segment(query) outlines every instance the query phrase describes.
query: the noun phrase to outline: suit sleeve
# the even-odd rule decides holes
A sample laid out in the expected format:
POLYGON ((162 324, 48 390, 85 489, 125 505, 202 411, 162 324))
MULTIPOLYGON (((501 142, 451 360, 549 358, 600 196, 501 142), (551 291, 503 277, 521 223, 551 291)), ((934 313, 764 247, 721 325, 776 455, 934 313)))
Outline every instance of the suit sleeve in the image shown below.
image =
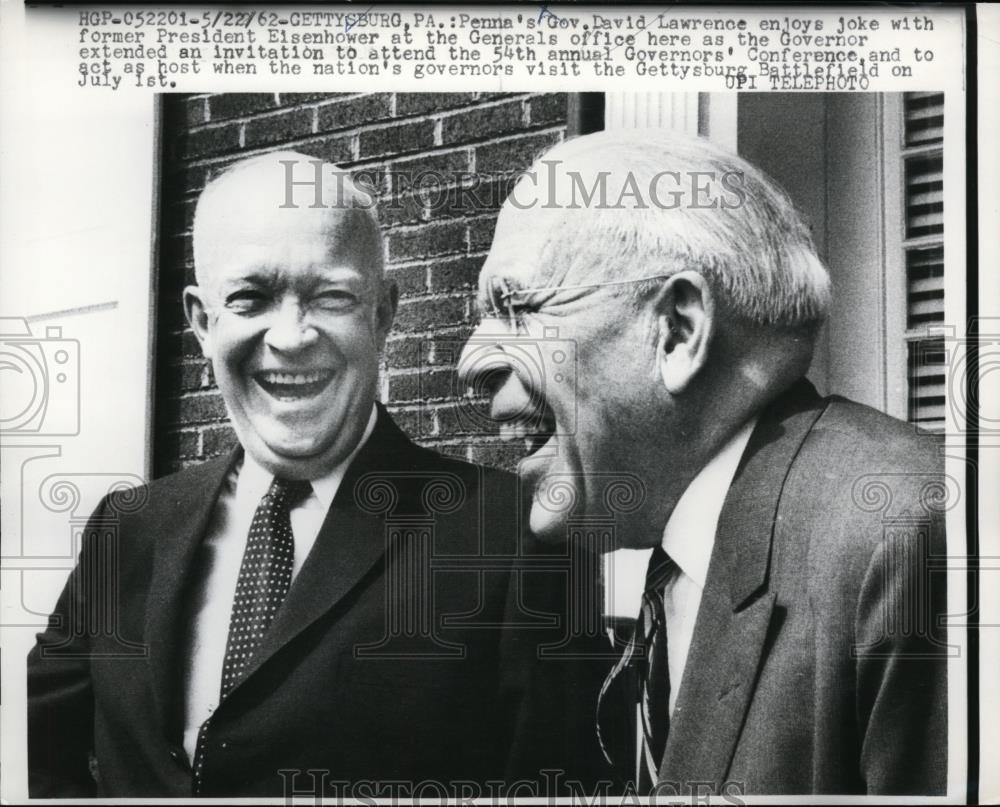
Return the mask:
MULTIPOLYGON (((503 651, 503 696, 509 719, 509 750, 506 772, 507 781, 537 782, 541 793, 577 798, 594 792, 600 781, 613 781, 613 771, 606 766, 597 741, 596 716, 599 688, 612 664, 612 648, 603 634, 594 637, 582 631, 574 635, 572 626, 600 624, 600 597, 571 592, 567 570, 540 569, 513 576, 507 611, 507 627, 503 651), (532 615, 554 618, 554 623, 518 628, 510 626, 531 620, 532 615), (573 606, 593 608, 586 615, 569 611, 573 606), (558 651, 552 656, 542 655, 545 646, 558 651)), ((551 555, 553 549, 529 541, 529 554, 551 555)))
POLYGON ((27 658, 28 743, 29 794, 31 798, 91 798, 97 796, 97 786, 90 769, 94 740, 94 703, 91 682, 90 643, 86 628, 89 614, 99 601, 93 598, 101 592, 93 590, 102 576, 92 568, 93 542, 96 524, 107 503, 102 502, 91 519, 84 534, 81 553, 49 619, 47 629, 37 635, 36 643, 27 658))
POLYGON ((889 530, 871 557, 859 597, 855 629, 857 652, 857 702, 861 741, 861 771, 869 793, 938 795, 946 793, 948 753, 947 668, 948 650, 942 625, 947 605, 944 569, 933 571, 931 557, 945 558, 943 518, 939 518, 926 529, 902 525, 899 531, 889 530))

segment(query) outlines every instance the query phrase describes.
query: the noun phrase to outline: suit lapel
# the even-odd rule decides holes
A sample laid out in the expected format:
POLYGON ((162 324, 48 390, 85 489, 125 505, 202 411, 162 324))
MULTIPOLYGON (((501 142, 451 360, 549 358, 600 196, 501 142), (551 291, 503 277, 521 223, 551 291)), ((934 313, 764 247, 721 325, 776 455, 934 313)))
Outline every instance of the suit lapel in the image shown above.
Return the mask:
POLYGON ((776 594, 767 589, 774 521, 785 478, 802 443, 825 406, 810 383, 802 379, 764 410, 745 450, 721 512, 707 578, 660 771, 660 779, 683 783, 706 781, 721 783, 725 778, 754 689, 776 594))
POLYGON ((383 408, 379 407, 378 422, 369 440, 351 464, 336 494, 312 549, 275 618, 256 651, 244 677, 231 694, 239 690, 257 670, 312 623, 333 608, 361 582, 386 553, 385 515, 358 507, 354 488, 365 475, 410 467, 415 446, 395 425, 383 408))
POLYGON ((205 463, 179 478, 180 486, 164 503, 165 511, 151 512, 149 530, 157 533, 152 572, 145 616, 145 637, 150 649, 149 660, 156 710, 167 732, 171 732, 172 702, 179 680, 177 663, 182 646, 186 607, 186 588, 190 580, 191 564, 209 523, 224 480, 240 454, 240 449, 235 449, 228 455, 205 463))

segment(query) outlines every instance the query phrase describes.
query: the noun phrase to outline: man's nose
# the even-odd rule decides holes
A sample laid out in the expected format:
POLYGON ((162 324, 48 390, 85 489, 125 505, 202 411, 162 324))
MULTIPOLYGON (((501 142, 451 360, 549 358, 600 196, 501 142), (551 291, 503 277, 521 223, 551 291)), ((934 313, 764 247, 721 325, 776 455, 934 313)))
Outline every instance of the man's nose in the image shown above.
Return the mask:
POLYGON ((309 322, 307 314, 297 300, 291 299, 285 299, 274 314, 265 335, 265 343, 274 350, 281 352, 293 352, 307 348, 318 340, 318 333, 313 325, 309 322))
POLYGON ((491 328, 489 322, 484 321, 475 330, 465 345, 459 358, 457 368, 459 380, 463 386, 476 388, 479 392, 492 392, 511 373, 512 366, 509 342, 512 337, 504 334, 496 327, 496 322, 491 328))

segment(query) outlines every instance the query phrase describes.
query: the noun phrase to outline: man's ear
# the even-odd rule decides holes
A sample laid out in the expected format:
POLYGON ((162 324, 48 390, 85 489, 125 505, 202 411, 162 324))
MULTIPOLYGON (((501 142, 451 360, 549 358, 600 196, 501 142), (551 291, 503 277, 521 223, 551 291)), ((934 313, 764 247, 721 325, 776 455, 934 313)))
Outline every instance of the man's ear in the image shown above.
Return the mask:
POLYGON ((399 294, 397 284, 393 281, 383 281, 380 299, 376 311, 376 327, 380 349, 382 347, 392 326, 398 305, 399 294))
POLYGON ((208 308, 204 299, 205 292, 198 286, 187 286, 183 292, 183 305, 186 317, 201 346, 203 354, 208 359, 212 359, 212 350, 210 334, 208 308))
POLYGON ((657 367, 665 387, 673 396, 682 393, 705 365, 717 323, 715 301, 710 287, 704 276, 692 271, 684 271, 671 276, 662 287, 654 300, 657 322, 657 367))

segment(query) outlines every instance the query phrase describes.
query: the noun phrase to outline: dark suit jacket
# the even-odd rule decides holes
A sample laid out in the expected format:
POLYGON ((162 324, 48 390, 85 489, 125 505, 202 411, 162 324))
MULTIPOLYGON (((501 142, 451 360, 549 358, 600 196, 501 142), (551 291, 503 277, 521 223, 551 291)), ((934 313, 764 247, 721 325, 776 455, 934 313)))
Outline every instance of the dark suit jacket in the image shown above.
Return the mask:
MULTIPOLYGON (((801 381, 762 412, 724 503, 696 625, 660 771, 660 793, 785 794, 944 793, 947 768, 947 690, 945 630, 944 509, 955 502, 955 487, 948 497, 937 440, 916 434, 913 427, 840 397, 821 399, 807 381, 801 381)), ((621 793, 625 784, 603 760, 593 733, 597 691, 611 664, 607 659, 559 663, 539 661, 522 679, 521 713, 514 760, 517 775, 537 777, 541 766, 565 771, 563 785, 576 778, 586 788, 621 793)), ((602 726, 609 720, 620 748, 634 733, 626 688, 635 685, 622 675, 619 690, 606 697, 602 726)), ((535 589, 537 604, 546 592, 535 589)))
MULTIPOLYGON (((374 434, 347 471, 313 548, 243 679, 210 718, 201 796, 279 796, 292 791, 343 793, 341 782, 499 779, 508 738, 498 693, 499 633, 516 535, 515 477, 446 458, 412 444, 381 409, 374 434)), ((108 796, 191 797, 193 776, 183 750, 183 652, 196 553, 224 478, 239 454, 233 454, 106 499, 91 520, 78 564, 28 662, 30 792, 33 797, 108 796)))

